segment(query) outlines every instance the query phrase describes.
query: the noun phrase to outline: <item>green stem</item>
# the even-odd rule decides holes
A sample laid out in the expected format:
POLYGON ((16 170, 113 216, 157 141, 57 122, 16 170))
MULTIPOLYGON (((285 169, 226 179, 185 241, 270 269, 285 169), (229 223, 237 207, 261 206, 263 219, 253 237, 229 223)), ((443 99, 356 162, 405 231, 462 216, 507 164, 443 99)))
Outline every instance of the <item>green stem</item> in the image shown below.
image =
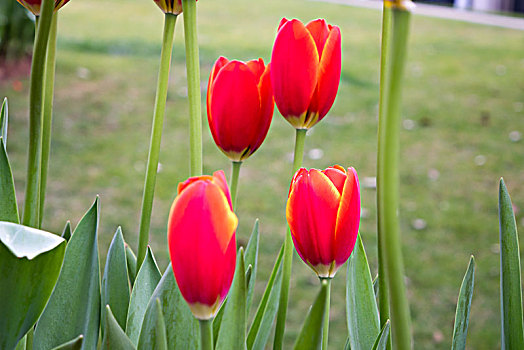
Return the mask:
MULTIPOLYGON (((378 261, 378 277, 379 295, 378 299, 380 314, 380 330, 389 318, 390 311, 389 306, 389 294, 387 282, 385 254, 385 217, 384 198, 385 194, 384 179, 387 170, 384 165, 386 151, 385 147, 386 117, 385 113, 387 102, 387 84, 386 79, 388 76, 387 67, 387 57, 390 39, 391 19, 391 10, 384 1, 383 12, 380 72, 379 116, 378 129, 377 174, 377 219, 378 261)), ((389 336, 388 349, 391 349, 391 338, 389 336)))
POLYGON ((150 145, 145 179, 140 222, 138 251, 137 256, 137 271, 138 271, 145 257, 149 238, 149 233, 154 193, 156 181, 164 116, 165 112, 170 68, 173 44, 174 30, 177 16, 172 14, 166 13, 165 18, 162 47, 154 112, 153 117, 150 145))
POLYGON ((392 337, 396 349, 411 349, 411 323, 404 279, 404 267, 402 255, 398 214, 399 202, 399 141, 401 114, 401 96, 409 30, 410 12, 404 9, 395 7, 392 9, 391 36, 390 47, 388 51, 387 74, 387 99, 384 125, 385 129, 382 135, 383 149, 384 155, 378 159, 383 162, 383 196, 381 205, 384 222, 384 239, 387 281, 389 287, 392 331, 392 337))
POLYGON ((199 320, 201 337, 201 350, 211 350, 214 348, 212 326, 212 319, 208 320, 199 320))
POLYGON ((321 281, 323 287, 327 288, 326 298, 325 303, 325 312, 323 322, 323 331, 322 346, 322 350, 327 350, 328 348, 329 325, 330 302, 331 286, 331 278, 322 278, 321 281))
MULTIPOLYGON (((287 310, 289 295, 289 288, 292 268, 293 248, 293 244, 289 227, 288 226, 284 246, 284 254, 282 282, 275 332, 274 344, 273 349, 280 350, 283 348, 283 340, 285 328, 285 323, 287 316, 287 310)), ((294 156, 293 168, 292 177, 302 165, 307 129, 296 129, 296 138, 294 156)))
POLYGON ((231 183, 230 186, 231 193, 231 197, 233 208, 234 210, 236 207, 236 202, 238 183, 239 174, 242 163, 242 161, 232 161, 231 183))
POLYGON ((46 61, 46 53, 54 6, 54 0, 43 0, 41 8, 41 14, 38 22, 33 54, 31 70, 30 85, 29 124, 29 144, 25 199, 22 223, 27 226, 37 227, 39 222, 39 196, 40 174, 41 148, 42 110, 43 90, 46 61))
POLYGON ((42 224, 46 191, 51 140, 52 118, 55 76, 56 58, 57 27, 58 13, 54 13, 52 21, 48 44, 46 65, 45 72, 44 100, 43 111, 42 147, 41 164, 41 172, 39 200, 39 223, 38 227, 41 228, 42 224))
POLYGON ((182 0, 184 24, 184 30, 186 57, 186 61, 188 88, 189 111, 190 117, 189 129, 190 131, 190 172, 191 176, 197 176, 202 174, 202 133, 201 100, 199 51, 197 35, 196 6, 196 0, 182 0))

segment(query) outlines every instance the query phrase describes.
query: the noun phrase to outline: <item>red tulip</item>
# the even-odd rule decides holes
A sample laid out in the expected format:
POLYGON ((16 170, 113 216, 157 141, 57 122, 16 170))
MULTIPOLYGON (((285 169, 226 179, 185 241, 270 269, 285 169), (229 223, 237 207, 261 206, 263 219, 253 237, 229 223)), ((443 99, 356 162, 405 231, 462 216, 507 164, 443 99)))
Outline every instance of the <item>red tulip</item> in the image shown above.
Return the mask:
POLYGON ((326 24, 325 19, 318 19, 310 22, 305 26, 298 19, 288 20, 284 18, 281 22, 272 53, 271 68, 271 77, 275 101, 280 112, 296 129, 309 129, 317 123, 327 114, 335 99, 338 89, 341 72, 341 35, 339 27, 326 24))
POLYGON ((188 304, 195 317, 199 319, 209 319, 213 317, 229 291, 235 270, 236 260, 236 247, 235 232, 238 221, 232 209, 230 194, 223 171, 217 171, 211 176, 193 177, 178 185, 178 195, 175 199, 171 208, 168 225, 168 242, 171 261, 175 277, 182 295, 188 304))
POLYGON ((271 123, 274 107, 270 78, 270 66, 265 66, 262 59, 250 61, 246 63, 239 61, 230 61, 224 57, 220 57, 215 63, 209 78, 207 97, 207 106, 208 120, 212 135, 217 146, 233 161, 241 161, 247 158, 257 150, 265 139, 271 123))
POLYGON ((360 216, 360 193, 357 172, 352 168, 346 170, 338 165, 321 171, 316 169, 307 170, 303 168, 296 173, 291 184, 286 211, 287 220, 289 225, 296 250, 304 261, 308 265, 317 273, 319 277, 330 278, 334 276, 338 268, 348 259, 352 252, 358 235, 360 216))
MULTIPOLYGON (((19 3, 31 12, 36 16, 39 16, 41 8, 42 0, 17 0, 19 3)), ((57 11, 66 4, 69 0, 55 0, 55 11, 57 11)))
POLYGON ((181 13, 182 13, 182 5, 181 0, 153 0, 164 13, 169 13, 177 15, 181 13))

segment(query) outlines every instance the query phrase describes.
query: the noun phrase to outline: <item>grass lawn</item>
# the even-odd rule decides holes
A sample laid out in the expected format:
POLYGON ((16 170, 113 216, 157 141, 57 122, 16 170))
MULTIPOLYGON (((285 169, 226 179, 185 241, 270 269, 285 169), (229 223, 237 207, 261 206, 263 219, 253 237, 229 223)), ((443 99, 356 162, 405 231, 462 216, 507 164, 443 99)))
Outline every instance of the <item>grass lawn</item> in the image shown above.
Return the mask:
MULTIPOLYGON (((450 347, 456 298, 471 253, 476 256, 477 266, 468 344, 471 349, 491 349, 500 347, 499 276, 497 193, 498 180, 503 175, 515 205, 518 225, 524 227, 524 141, 517 136, 524 134, 524 32, 418 17, 413 19, 405 89, 401 143, 401 222, 403 246, 416 349, 445 349, 450 347)), ((159 58, 163 16, 151 0, 74 0, 60 11, 57 74, 51 165, 44 225, 49 231, 60 232, 67 219, 76 224, 98 193, 101 198, 100 252, 103 258, 115 229, 121 224, 126 240, 136 250, 139 214, 159 58)), ((380 12, 301 0, 280 1, 202 0, 198 2, 203 95, 211 66, 219 55, 245 60, 263 57, 267 63, 278 24, 283 15, 307 21, 320 17, 340 26, 343 34, 343 71, 339 96, 329 115, 308 134, 304 166, 322 168, 335 164, 356 167, 363 184, 376 174, 376 149, 380 12)), ((238 195, 239 242, 246 243, 255 218, 261 219, 261 260, 257 291, 260 295, 285 234, 285 204, 289 184, 294 131, 277 113, 264 146, 242 166, 238 195)), ((150 240, 162 270, 168 264, 165 221, 178 184, 189 176, 188 129, 182 17, 176 27, 174 55, 150 240)), ((0 81, 0 96, 9 96, 11 117, 8 149, 15 176, 19 202, 23 197, 27 150, 28 80, 24 76, 21 91, 15 91, 16 81, 0 81)), ((312 272, 297 257, 294 263, 286 344, 292 344, 319 284, 312 272)), ((330 336, 331 349, 342 349, 346 339, 345 306, 345 268, 341 269, 333 284, 330 336)), ((364 186, 361 231, 372 269, 376 273, 376 190, 364 186)), ((229 174, 229 160, 214 146, 208 126, 204 123, 204 167, 206 174, 222 168, 229 174)))

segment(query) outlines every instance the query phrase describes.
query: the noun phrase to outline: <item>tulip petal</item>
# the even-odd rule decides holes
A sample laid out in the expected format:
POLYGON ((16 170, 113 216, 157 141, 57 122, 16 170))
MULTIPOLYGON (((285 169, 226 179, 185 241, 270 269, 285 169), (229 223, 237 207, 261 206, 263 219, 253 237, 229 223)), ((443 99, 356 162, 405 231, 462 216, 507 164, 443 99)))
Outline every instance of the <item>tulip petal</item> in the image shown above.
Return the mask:
POLYGON ((338 211, 337 218, 337 222, 335 232, 335 253, 337 265, 341 265, 348 259, 352 252, 355 245, 358 234, 360 219, 361 202, 360 199, 360 192, 358 176, 354 168, 349 168, 347 172, 347 176, 338 211))
POLYGON ((257 134, 255 126, 260 117, 260 97, 255 76, 245 63, 237 61, 231 61, 220 70, 213 84, 209 105, 208 119, 214 140, 221 150, 233 160, 241 160, 243 154, 253 144, 257 134))
POLYGON ((313 169, 308 172, 303 172, 300 176, 295 178, 287 205, 287 216, 295 246, 300 256, 308 263, 313 266, 320 265, 330 265, 333 261, 333 246, 337 213, 340 199, 340 194, 328 177, 319 170, 313 169))
MULTIPOLYGON (((210 101, 211 99, 214 82, 219 72, 229 61, 228 59, 222 56, 221 55, 216 61, 211 71, 210 76, 208 81, 207 94, 207 109, 208 119, 211 114, 210 106, 211 107, 210 101)), ((211 131, 214 138, 214 131, 212 128, 211 131)))
POLYGON ((232 204, 230 192, 225 175, 224 171, 222 170, 218 170, 220 171, 215 171, 213 174, 213 180, 222 190, 230 206, 231 211, 232 209, 232 204))
POLYGON ((277 35, 272 53, 271 68, 271 78, 276 104, 282 115, 291 123, 296 127, 301 127, 300 120, 305 115, 316 87, 318 78, 319 60, 319 55, 314 40, 310 33, 300 21, 296 20, 291 20, 282 25, 277 35))
POLYGON ((330 33, 330 31, 326 22, 324 19, 317 19, 307 23, 306 27, 312 36, 315 42, 317 50, 319 52, 320 58, 323 51, 324 46, 330 33))
POLYGON ((322 171, 332 182, 335 186, 339 192, 341 194, 342 194, 347 175, 345 169, 339 166, 333 166, 335 167, 330 167, 322 171))
POLYGON ((339 85, 341 72, 341 60, 342 56, 341 49, 341 35, 340 30, 337 26, 333 26, 326 41, 321 55, 318 73, 318 85, 311 100, 309 111, 318 115, 316 120, 309 126, 312 126, 323 118, 328 112, 332 106, 335 100, 339 85))
POLYGON ((247 62, 246 64, 249 69, 250 69, 255 76, 257 84, 259 84, 260 80, 260 79, 266 68, 264 62, 262 58, 257 59, 259 60, 252 60, 247 62))
POLYGON ((253 140, 253 142, 250 146, 250 155, 258 149, 266 137, 270 127, 274 110, 274 103, 270 77, 270 66, 269 63, 261 75, 258 86, 260 96, 261 106, 260 118, 257 120, 255 129, 257 132, 256 136, 253 140))

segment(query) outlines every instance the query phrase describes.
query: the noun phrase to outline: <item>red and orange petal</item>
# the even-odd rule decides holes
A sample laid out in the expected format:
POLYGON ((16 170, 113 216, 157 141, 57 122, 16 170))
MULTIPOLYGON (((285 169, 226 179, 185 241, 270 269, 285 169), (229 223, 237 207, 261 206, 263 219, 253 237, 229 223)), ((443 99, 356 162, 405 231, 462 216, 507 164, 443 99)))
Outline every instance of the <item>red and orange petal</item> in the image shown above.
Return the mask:
POLYGON ((340 199, 340 194, 329 178, 319 170, 312 169, 308 172, 306 171, 296 178, 290 193, 287 205, 287 218, 297 250, 303 259, 311 265, 329 265, 334 259, 332 246, 335 238, 335 231, 338 207, 340 199))
POLYGON ((355 245, 359 229, 361 205, 360 192, 358 176, 354 168, 349 168, 347 172, 347 176, 337 215, 337 223, 335 231, 335 254, 337 266, 343 264, 349 257, 355 245))
MULTIPOLYGON (((17 0, 19 3, 31 12, 36 16, 40 16, 42 0, 17 0)), ((55 0, 55 3, 54 10, 57 11, 66 4, 69 0, 55 0)))
POLYGON ((319 56, 314 39, 304 25, 299 21, 294 19, 283 23, 278 32, 273 49, 271 63, 271 77, 274 95, 276 104, 281 114, 285 117, 301 118, 306 113, 317 84, 318 76, 319 56))
POLYGON ((342 57, 341 48, 341 35, 340 30, 337 26, 333 26, 330 31, 324 46, 320 54, 320 61, 318 73, 318 82, 309 107, 309 111, 319 114, 316 122, 320 121, 328 112, 334 103, 338 90, 341 73, 341 61, 342 57))

